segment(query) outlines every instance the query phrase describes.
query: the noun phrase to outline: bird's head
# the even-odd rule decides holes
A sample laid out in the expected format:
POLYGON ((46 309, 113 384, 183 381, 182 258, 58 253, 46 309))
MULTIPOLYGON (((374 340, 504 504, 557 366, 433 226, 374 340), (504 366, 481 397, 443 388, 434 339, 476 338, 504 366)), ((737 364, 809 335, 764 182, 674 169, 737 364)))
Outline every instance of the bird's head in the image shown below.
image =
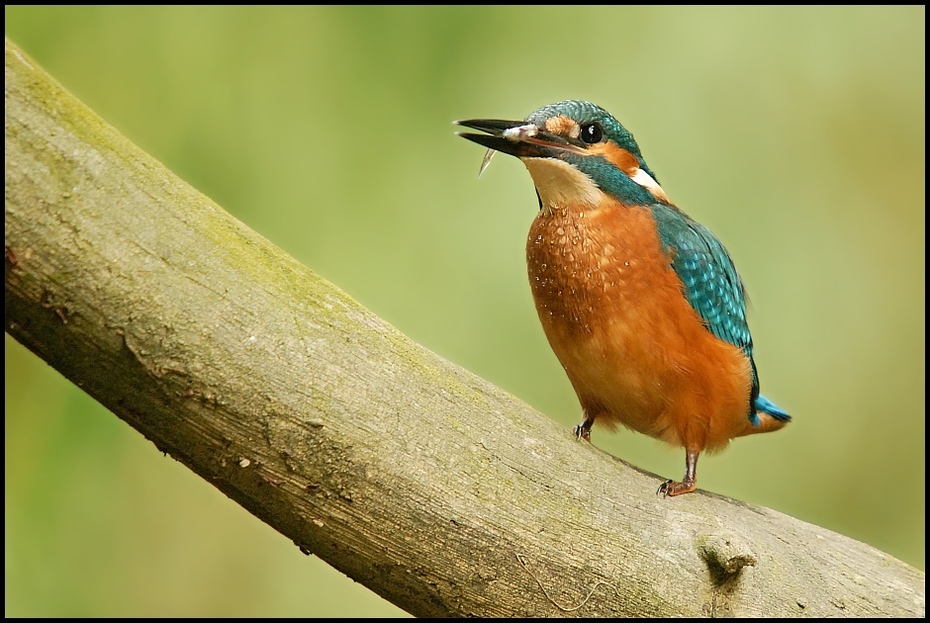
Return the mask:
POLYGON ((481 119, 457 121, 458 125, 482 131, 487 134, 459 133, 462 137, 487 147, 489 151, 482 166, 482 171, 495 150, 520 158, 531 174, 543 208, 564 207, 571 205, 598 206, 606 194, 626 205, 649 205, 657 203, 671 203, 642 157, 639 147, 630 132, 605 110, 589 102, 577 100, 568 100, 545 106, 533 112, 523 121, 481 119))

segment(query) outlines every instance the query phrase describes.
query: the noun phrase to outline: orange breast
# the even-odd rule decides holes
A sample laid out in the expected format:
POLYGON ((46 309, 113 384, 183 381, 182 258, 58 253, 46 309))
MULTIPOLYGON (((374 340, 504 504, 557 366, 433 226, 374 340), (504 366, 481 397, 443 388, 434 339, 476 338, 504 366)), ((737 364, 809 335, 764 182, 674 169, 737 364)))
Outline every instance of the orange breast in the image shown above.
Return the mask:
POLYGON ((555 208, 541 211, 531 226, 527 243, 528 274, 537 310, 550 345, 565 369, 587 414, 612 427, 618 422, 640 432, 692 450, 717 450, 746 429, 751 378, 749 362, 740 350, 710 334, 684 296, 683 288, 660 244, 654 220, 646 207, 627 207, 611 200, 594 209, 555 208))

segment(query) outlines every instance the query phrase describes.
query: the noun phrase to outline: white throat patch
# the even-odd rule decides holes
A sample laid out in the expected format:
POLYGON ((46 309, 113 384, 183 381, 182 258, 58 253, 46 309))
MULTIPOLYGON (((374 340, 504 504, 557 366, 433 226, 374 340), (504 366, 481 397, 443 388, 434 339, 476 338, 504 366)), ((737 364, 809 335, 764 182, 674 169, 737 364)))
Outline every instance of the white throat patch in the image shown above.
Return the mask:
POLYGON ((554 158, 520 158, 529 172, 539 193, 543 208, 549 210, 556 207, 563 207, 568 205, 577 206, 581 205, 593 208, 598 206, 603 195, 591 177, 565 162, 554 158))

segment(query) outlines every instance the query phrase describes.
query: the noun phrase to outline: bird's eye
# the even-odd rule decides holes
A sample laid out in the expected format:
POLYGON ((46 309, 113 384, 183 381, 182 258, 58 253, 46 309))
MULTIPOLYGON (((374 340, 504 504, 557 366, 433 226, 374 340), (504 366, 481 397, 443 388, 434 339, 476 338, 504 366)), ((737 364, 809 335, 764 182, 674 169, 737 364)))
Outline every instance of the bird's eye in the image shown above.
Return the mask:
POLYGON ((581 140, 589 144, 599 143, 603 137, 603 132, 599 124, 595 123, 581 125, 581 140))

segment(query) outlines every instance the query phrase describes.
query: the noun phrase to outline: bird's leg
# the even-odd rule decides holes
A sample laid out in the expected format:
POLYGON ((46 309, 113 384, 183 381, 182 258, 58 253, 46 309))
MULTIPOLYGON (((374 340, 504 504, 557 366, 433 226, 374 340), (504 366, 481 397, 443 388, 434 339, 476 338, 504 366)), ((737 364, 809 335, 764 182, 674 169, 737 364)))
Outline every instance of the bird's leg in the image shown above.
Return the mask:
POLYGON ((681 482, 676 482, 670 479, 664 482, 657 490, 657 495, 660 494, 664 497, 681 495, 692 492, 696 490, 696 465, 700 451, 691 449, 686 450, 686 470, 685 475, 681 482))
POLYGON ((584 412, 584 420, 580 425, 576 425, 573 429, 574 434, 578 440, 583 440, 590 441, 590 431, 595 419, 594 416, 590 415, 586 412, 584 412))

